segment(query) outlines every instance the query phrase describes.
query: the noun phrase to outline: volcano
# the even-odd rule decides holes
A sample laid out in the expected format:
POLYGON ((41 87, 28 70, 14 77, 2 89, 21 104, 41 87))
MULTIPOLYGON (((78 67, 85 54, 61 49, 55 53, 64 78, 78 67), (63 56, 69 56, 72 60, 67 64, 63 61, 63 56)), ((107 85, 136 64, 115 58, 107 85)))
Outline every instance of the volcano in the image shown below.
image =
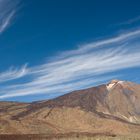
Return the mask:
POLYGON ((125 135, 130 134, 139 134, 140 130, 140 85, 132 82, 126 81, 117 80, 113 80, 109 82, 109 83, 86 89, 72 92, 56 98, 54 99, 34 102, 30 103, 8 102, 0 102, 0 134, 45 134, 52 135, 74 133, 84 133, 97 134, 95 133, 106 134, 125 135))

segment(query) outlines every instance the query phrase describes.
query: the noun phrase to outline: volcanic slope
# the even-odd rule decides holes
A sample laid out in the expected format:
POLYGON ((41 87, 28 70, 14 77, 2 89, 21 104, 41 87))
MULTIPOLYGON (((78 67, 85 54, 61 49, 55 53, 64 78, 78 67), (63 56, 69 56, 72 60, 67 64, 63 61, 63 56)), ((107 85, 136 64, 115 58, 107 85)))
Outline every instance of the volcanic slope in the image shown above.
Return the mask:
POLYGON ((138 84, 127 81, 113 80, 108 83, 87 89, 76 91, 64 95, 50 100, 28 103, 4 102, 0 102, 0 134, 47 134, 49 135, 56 134, 79 133, 92 133, 109 134, 122 135, 135 134, 139 134, 140 130, 140 85, 138 84))

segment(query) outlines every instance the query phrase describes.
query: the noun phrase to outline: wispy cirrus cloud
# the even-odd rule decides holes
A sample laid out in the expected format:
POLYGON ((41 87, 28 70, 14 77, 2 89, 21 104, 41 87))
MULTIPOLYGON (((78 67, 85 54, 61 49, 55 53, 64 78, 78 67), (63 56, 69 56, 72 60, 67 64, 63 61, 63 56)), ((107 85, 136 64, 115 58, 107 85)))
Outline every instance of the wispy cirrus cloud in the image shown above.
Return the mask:
POLYGON ((25 64, 25 65, 20 68, 21 69, 10 67, 9 70, 6 71, 2 73, 0 73, 0 83, 3 83, 8 81, 17 79, 22 77, 28 73, 28 71, 26 67, 27 67, 27 64, 25 64))
POLYGON ((18 9, 18 6, 20 2, 20 0, 0 0, 0 33, 4 32, 11 24, 15 16, 18 9))
POLYGON ((111 73, 130 68, 140 67, 140 29, 132 30, 128 32, 123 32, 123 33, 113 37, 100 40, 83 45, 74 50, 62 52, 46 63, 38 66, 30 67, 25 66, 17 71, 12 70, 0 73, 0 81, 3 83, 9 81, 18 79, 28 77, 29 80, 18 84, 9 84, 1 86, 0 95, 0 99, 10 98, 13 97, 30 95, 47 94, 53 94, 54 96, 58 93, 66 93, 71 91, 89 87, 97 83, 112 79, 113 78, 117 78, 118 75, 109 74, 111 73))
POLYGON ((117 25, 128 25, 136 23, 140 21, 140 15, 138 16, 123 22, 122 22, 117 25))

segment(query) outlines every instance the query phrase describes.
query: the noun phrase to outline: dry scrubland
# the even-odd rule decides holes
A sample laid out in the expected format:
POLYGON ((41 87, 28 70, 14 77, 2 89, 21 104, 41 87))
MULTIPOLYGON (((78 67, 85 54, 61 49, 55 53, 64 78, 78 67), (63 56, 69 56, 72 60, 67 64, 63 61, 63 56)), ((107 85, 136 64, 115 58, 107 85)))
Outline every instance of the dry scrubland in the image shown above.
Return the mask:
POLYGON ((0 138, 0 140, 140 140, 140 135, 138 136, 139 135, 135 136, 66 136, 68 137, 64 136, 56 136, 50 137, 43 135, 1 135, 0 138))

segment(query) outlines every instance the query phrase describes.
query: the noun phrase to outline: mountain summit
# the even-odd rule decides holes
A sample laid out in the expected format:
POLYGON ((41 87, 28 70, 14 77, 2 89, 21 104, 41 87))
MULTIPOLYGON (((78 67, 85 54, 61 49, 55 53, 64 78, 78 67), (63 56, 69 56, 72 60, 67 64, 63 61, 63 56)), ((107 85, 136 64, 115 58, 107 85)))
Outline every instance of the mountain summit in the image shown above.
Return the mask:
POLYGON ((56 98, 51 100, 28 103, 4 102, 0 102, 0 133, 2 134, 6 133, 11 134, 39 134, 45 133, 49 134, 64 133, 75 132, 102 133, 125 134, 134 133, 138 133, 140 130, 140 85, 138 84, 127 81, 113 80, 109 82, 109 83, 86 89, 82 90, 75 91, 56 98))

